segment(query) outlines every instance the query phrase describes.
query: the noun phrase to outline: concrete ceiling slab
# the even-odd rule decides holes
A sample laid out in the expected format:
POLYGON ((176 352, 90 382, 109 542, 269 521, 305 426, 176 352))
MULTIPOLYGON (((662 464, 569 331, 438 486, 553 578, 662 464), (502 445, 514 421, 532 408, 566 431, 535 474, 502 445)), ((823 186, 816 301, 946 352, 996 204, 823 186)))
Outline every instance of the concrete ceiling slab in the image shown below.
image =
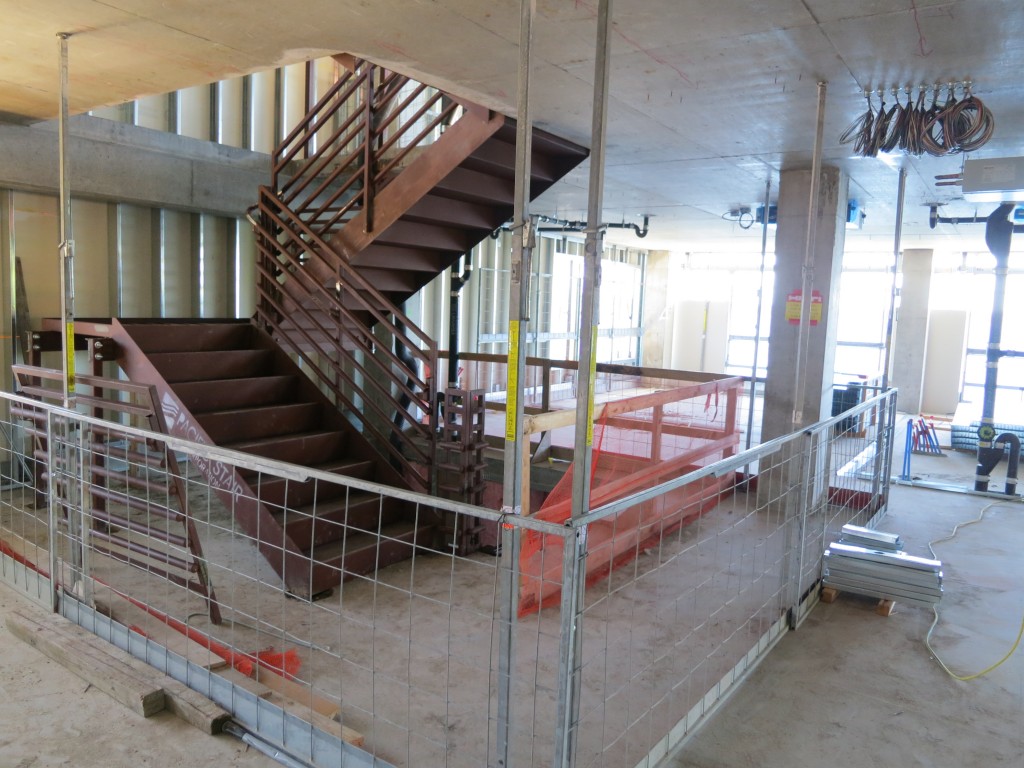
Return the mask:
MULTIPOLYGON (((935 188, 934 175, 958 171, 963 157, 856 159, 837 137, 865 108, 863 89, 968 78, 996 115, 996 134, 977 157, 1024 155, 1024 87, 1017 81, 1024 62, 1024 4, 1017 0, 681 0, 615 0, 613 13, 606 214, 611 219, 656 212, 651 234, 664 242, 748 237, 720 215, 738 204, 759 202, 768 178, 776 185, 781 169, 809 166, 814 133, 817 79, 828 80, 824 158, 850 174, 852 191, 869 212, 863 237, 879 240, 892 236, 897 166, 909 169, 907 227, 910 238, 929 239, 925 202, 947 202, 946 213, 969 215, 975 207, 958 201, 957 187, 935 188)), ((363 55, 511 114, 515 109, 520 4, 514 0, 308 0, 289 8, 274 0, 50 0, 37 4, 0 0, 0 119, 13 122, 53 118, 57 110, 57 31, 71 31, 71 106, 79 111, 340 51, 363 55)), ((534 50, 534 116, 539 125, 573 140, 589 143, 597 0, 538 0, 534 50)), ((586 206, 586 176, 579 170, 541 198, 537 209, 579 219, 586 206)))

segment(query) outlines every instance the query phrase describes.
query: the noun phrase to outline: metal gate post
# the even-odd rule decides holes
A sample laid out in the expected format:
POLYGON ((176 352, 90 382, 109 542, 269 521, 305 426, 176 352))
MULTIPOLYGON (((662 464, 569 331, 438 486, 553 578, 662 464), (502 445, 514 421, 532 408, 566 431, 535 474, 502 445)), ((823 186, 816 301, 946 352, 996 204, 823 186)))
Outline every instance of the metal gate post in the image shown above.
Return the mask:
MULTIPOLYGON (((498 768, 507 768, 512 765, 510 751, 512 723, 512 676, 514 668, 515 628, 518 612, 519 564, 521 537, 521 527, 511 523, 502 523, 499 571, 499 600, 498 675, 497 722, 496 743, 498 768)), ((519 509, 506 514, 519 514, 519 509)))
POLYGON ((60 104, 58 128, 58 151, 60 214, 59 218, 60 238, 59 248, 61 267, 60 273, 62 322, 61 327, 64 378, 63 385, 63 403, 65 408, 71 407, 75 399, 74 300, 74 253, 75 249, 72 226, 72 207, 70 193, 67 146, 69 104, 68 89, 68 43, 69 33, 58 33, 60 104))
POLYGON ((59 499, 53 479, 53 467, 57 466, 56 433, 54 423, 54 413, 51 409, 46 411, 46 431, 47 465, 50 469, 50 479, 48 485, 47 501, 48 517, 48 537, 51 609, 55 613, 58 607, 59 571, 58 545, 59 499))
MULTIPOLYGON (((529 214, 532 149, 532 124, 530 114, 530 80, 532 39, 536 0, 521 0, 520 50, 517 99, 518 106, 515 164, 513 225, 514 233, 510 286, 503 491, 503 513, 517 516, 522 510, 522 452, 521 447, 524 406, 520 391, 525 372, 525 332, 529 322, 529 277, 535 240, 534 221, 529 214)), ((502 530, 502 550, 501 557, 497 721, 497 767, 511 767, 512 689, 511 678, 515 653, 515 624, 518 613, 518 572, 521 531, 520 526, 505 524, 502 530)))
POLYGON ((897 413, 897 390, 890 390, 886 395, 884 410, 884 430, 885 434, 884 457, 881 466, 878 471, 882 474, 881 499, 878 512, 887 510, 889 494, 891 483, 891 468, 894 446, 896 417, 897 413))
POLYGON ((81 553, 80 589, 79 594, 84 603, 93 608, 93 600, 91 580, 90 547, 90 537, 91 525, 88 486, 89 479, 87 470, 88 432, 87 424, 82 423, 77 431, 78 439, 76 444, 72 447, 69 439, 69 447, 76 458, 71 465, 76 470, 73 475, 69 470, 68 487, 75 490, 69 491, 69 516, 78 515, 81 553))
POLYGON ((797 556, 795 562, 795 575, 791 575, 791 605, 788 618, 790 628, 796 630, 801 622, 802 578, 804 567, 808 509, 810 505, 811 469, 814 462, 814 449, 815 433, 811 431, 805 431, 805 447, 802 452, 802 465, 800 473, 800 486, 797 505, 797 556))
POLYGON ((557 768, 571 768, 575 760, 575 738, 579 719, 582 651, 582 611, 584 604, 587 526, 570 529, 570 534, 564 539, 561 602, 560 607, 560 631, 558 677, 558 697, 555 750, 553 765, 557 768))

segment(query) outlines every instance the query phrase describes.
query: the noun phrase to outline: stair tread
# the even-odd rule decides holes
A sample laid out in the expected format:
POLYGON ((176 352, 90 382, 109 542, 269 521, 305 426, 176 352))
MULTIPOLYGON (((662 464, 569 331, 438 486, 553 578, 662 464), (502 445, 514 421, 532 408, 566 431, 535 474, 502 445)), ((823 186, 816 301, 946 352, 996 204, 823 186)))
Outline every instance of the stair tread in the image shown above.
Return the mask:
POLYGON ((349 492, 323 499, 297 508, 291 508, 287 510, 277 509, 272 512, 275 517, 283 517, 287 514, 297 514, 306 517, 312 517, 325 518, 329 515, 339 511, 343 511, 346 507, 366 506, 368 502, 375 504, 383 509, 388 502, 388 497, 382 497, 378 494, 358 489, 342 489, 349 492))
POLYGON ((221 447, 244 452, 252 452, 253 447, 270 446, 286 441, 305 440, 343 434, 338 430, 314 430, 312 431, 296 432, 255 440, 248 440, 222 445, 221 447))
POLYGON ((233 416, 244 417, 257 415, 261 412, 269 412, 287 410, 301 411, 311 408, 319 408, 319 404, 306 401, 284 402, 237 408, 222 409, 211 411, 200 412, 203 417, 226 417, 233 416))
POLYGON ((183 385, 193 385, 197 386, 204 385, 235 385, 247 382, 269 382, 273 381, 282 383, 286 383, 294 380, 296 376, 289 374, 269 374, 265 376, 253 376, 237 378, 212 379, 193 382, 182 382, 183 385))
POLYGON ((175 393, 185 406, 196 416, 242 407, 249 407, 289 403, 293 401, 292 395, 297 378, 290 374, 224 379, 215 379, 176 383, 174 387, 175 393))
POLYGON ((418 534, 422 534, 433 527, 432 525, 418 525, 413 521, 401 521, 383 525, 378 533, 362 533, 350 534, 342 539, 314 547, 310 555, 317 562, 329 564, 333 561, 337 561, 356 551, 374 548, 380 543, 387 544, 390 540, 407 544, 412 542, 418 534))
MULTIPOLYGON (((372 469, 374 465, 373 460, 353 457, 343 457, 320 464, 312 465, 308 467, 318 471, 336 474, 345 477, 350 477, 352 476, 341 470, 349 469, 347 470, 355 469, 360 471, 364 469, 372 469)), ((276 477, 270 479, 270 482, 278 481, 283 483, 288 482, 295 483, 296 481, 276 477)), ((249 473, 249 477, 256 473, 249 473)))

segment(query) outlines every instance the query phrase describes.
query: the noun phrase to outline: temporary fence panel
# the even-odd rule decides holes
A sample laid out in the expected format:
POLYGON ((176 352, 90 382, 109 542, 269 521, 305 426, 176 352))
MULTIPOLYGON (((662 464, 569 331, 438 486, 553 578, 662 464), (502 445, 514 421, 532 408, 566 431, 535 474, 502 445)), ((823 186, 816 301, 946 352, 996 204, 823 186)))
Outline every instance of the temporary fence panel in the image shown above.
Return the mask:
MULTIPOLYGON (((896 398, 894 392, 873 398, 831 419, 818 423, 803 433, 803 451, 809 464, 807 497, 803 509, 805 521, 802 533, 799 577, 795 588, 801 598, 808 596, 819 581, 823 553, 830 543, 840 537, 842 525, 849 523, 871 527, 886 510, 895 433, 896 398)), ((802 608, 795 621, 801 621, 813 604, 802 599, 802 608)))
MULTIPOLYGON (((732 379, 664 388, 649 380, 638 381, 649 391, 601 404, 594 432, 591 501, 596 507, 643 490, 734 453, 739 437, 736 425, 736 408, 741 379, 732 379)), ((731 475, 703 479, 699 485, 678 488, 591 525, 587 531, 588 553, 585 570, 586 581, 592 584, 616 568, 628 564, 641 552, 684 524, 694 520, 733 488, 731 475)), ((521 553, 522 587, 519 612, 523 613, 559 601, 558 579, 561 562, 545 555, 547 541, 543 537, 527 534, 521 553), (542 561, 548 563, 549 573, 543 571, 542 561)), ((561 524, 570 518, 573 468, 569 469, 534 516, 539 519, 561 524)), ((555 428, 574 416, 573 412, 557 411, 528 418, 525 428, 526 434, 555 428)), ((562 542, 553 541, 557 552, 562 542)))
MULTIPOLYGON (((54 573, 62 612, 205 693, 286 752, 317 766, 611 766, 655 765, 802 615, 818 578, 822 545, 843 522, 864 522, 884 509, 895 393, 887 393, 849 412, 866 426, 859 438, 837 419, 731 457, 687 459, 666 482, 633 491, 575 521, 549 521, 474 507, 202 445, 4 394, 0 510, 0 578, 50 605, 49 573, 54 573), (343 558, 321 566, 343 569, 346 580, 330 594, 314 601, 294 599, 203 472, 213 461, 244 470, 255 489, 284 486, 273 514, 295 518, 314 535, 331 525, 379 553, 369 573, 349 571, 343 558), (116 558, 96 546, 107 523, 86 500, 116 497, 126 551, 141 555, 153 527, 166 527, 169 491, 181 485, 187 516, 202 543, 201 562, 193 564, 187 543, 171 540, 165 553, 186 568, 204 566, 223 620, 214 624, 205 595, 150 558, 116 558), (519 540, 544 539, 536 569, 561 598, 553 605, 519 616, 519 540), (399 500, 433 525, 433 534, 394 538, 385 524, 354 523, 356 508, 383 510, 399 500), (449 545, 460 526, 499 524, 505 546, 500 554, 461 554, 449 545), (10 403, 45 411, 46 453, 34 452, 26 419, 10 416, 10 403), (332 513, 300 512, 297 500, 332 498, 332 513), (171 452, 177 462, 148 460, 171 452)), ((606 421, 651 451, 650 433, 612 413, 606 421)), ((724 435, 736 432, 702 403, 693 412, 724 435)))
POLYGON ((583 638, 575 654, 563 662, 577 677, 565 690, 576 718, 567 737, 575 752, 575 766, 653 766, 698 723, 790 627, 795 627, 816 598, 824 544, 831 531, 847 522, 868 523, 884 511, 896 393, 891 392, 845 414, 853 422, 834 419, 797 434, 781 438, 587 514, 576 523, 588 542, 595 527, 612 524, 612 538, 619 534, 612 521, 681 490, 699 501, 704 514, 667 535, 651 538, 630 563, 586 590, 573 615, 562 620, 583 638), (725 477, 735 478, 734 493, 724 496, 711 481, 725 477))

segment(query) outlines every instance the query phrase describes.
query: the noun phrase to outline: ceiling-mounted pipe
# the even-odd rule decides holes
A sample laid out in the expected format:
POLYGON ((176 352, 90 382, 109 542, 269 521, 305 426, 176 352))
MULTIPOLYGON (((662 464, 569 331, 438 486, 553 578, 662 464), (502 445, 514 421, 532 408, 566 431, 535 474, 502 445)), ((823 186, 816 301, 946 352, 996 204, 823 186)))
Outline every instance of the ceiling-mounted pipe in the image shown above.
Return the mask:
MULTIPOLYGON (((539 216, 537 220, 544 224, 554 224, 554 226, 540 226, 536 229, 540 232, 579 232, 583 233, 587 231, 587 221, 564 219, 557 219, 550 216, 539 216)), ((642 224, 631 224, 624 221, 611 221, 597 225, 598 230, 602 232, 606 229, 632 229, 638 238, 646 238, 650 228, 650 213, 644 213, 642 224)), ((489 236, 497 240, 499 229, 495 229, 489 236)), ((500 229, 511 229, 511 222, 502 225, 500 229)))
MULTIPOLYGON (((938 215, 938 204, 929 204, 929 227, 934 230, 937 224, 965 224, 986 223, 990 217, 977 215, 970 217, 942 217, 938 215)), ((1014 224, 1012 231, 1015 233, 1024 233, 1024 224, 1014 224)))

